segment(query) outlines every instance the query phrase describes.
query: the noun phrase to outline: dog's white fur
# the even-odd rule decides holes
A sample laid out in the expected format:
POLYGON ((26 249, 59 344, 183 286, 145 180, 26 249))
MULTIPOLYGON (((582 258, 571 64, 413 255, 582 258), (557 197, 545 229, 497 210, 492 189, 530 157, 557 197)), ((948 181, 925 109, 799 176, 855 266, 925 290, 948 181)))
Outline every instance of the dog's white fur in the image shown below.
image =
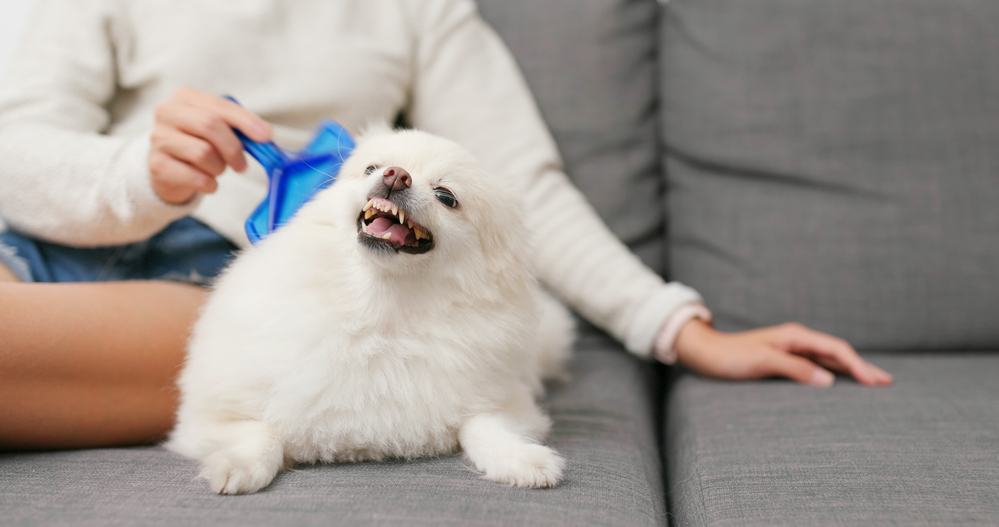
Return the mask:
POLYGON ((337 182, 304 207, 291 222, 239 257, 221 277, 192 333, 187 361, 179 380, 181 399, 177 424, 166 447, 199 462, 212 490, 225 494, 252 493, 268 485, 281 469, 297 462, 330 462, 408 458, 451 453, 460 448, 486 479, 521 487, 549 487, 560 482, 565 461, 542 442, 551 422, 535 403, 543 377, 558 375, 568 356, 572 323, 564 307, 540 291, 526 265, 527 236, 516 198, 485 174, 470 155, 450 141, 415 131, 392 132, 387 129, 366 134, 342 168, 337 182), (434 249, 424 254, 408 254, 370 247, 359 242, 358 216, 371 195, 385 189, 381 174, 390 166, 404 167, 413 177, 405 212, 433 233, 434 249), (461 204, 455 210, 434 198, 434 187, 450 188, 461 204))

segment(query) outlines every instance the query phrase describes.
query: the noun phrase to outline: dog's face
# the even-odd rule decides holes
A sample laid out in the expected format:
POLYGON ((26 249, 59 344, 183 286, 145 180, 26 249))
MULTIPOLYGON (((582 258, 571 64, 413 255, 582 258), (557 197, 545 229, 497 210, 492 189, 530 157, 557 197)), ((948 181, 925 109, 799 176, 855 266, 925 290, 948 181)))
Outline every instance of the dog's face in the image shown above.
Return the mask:
POLYGON ((334 222, 338 229, 351 228, 362 255, 389 269, 427 269, 430 263, 447 264, 434 266, 459 273, 474 261, 484 264, 472 267, 490 269, 519 261, 526 240, 518 203, 500 184, 488 177, 470 154, 453 142, 418 131, 391 132, 384 130, 362 135, 355 150, 341 168, 336 184, 320 195, 323 211, 337 215, 334 222))

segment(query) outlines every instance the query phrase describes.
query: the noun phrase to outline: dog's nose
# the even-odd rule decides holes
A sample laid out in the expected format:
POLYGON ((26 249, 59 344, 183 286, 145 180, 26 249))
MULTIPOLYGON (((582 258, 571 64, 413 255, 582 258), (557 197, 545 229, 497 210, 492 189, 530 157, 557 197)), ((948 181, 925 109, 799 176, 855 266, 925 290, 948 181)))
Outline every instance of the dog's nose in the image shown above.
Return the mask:
POLYGON ((411 187, 412 183, 412 179, 409 173, 403 168, 393 166, 386 169, 383 174, 383 183, 392 190, 402 190, 411 187))

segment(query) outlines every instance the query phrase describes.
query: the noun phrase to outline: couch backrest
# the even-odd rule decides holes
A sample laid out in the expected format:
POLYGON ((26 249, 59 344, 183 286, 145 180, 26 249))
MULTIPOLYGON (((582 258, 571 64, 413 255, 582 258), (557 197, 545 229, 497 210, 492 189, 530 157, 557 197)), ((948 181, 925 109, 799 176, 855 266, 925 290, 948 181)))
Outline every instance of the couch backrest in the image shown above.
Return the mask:
POLYGON ((999 349, 999 30, 999 3, 988 0, 821 0, 807 3, 794 0, 674 0, 667 5, 662 25, 662 67, 668 178, 671 276, 700 290, 712 308, 722 329, 741 329, 794 319, 841 336, 863 349, 999 349))
POLYGON ((657 141, 656 49, 658 4, 655 0, 477 0, 482 15, 498 32, 516 57, 565 160, 567 172, 612 229, 652 268, 662 271, 663 222, 662 187, 657 141))

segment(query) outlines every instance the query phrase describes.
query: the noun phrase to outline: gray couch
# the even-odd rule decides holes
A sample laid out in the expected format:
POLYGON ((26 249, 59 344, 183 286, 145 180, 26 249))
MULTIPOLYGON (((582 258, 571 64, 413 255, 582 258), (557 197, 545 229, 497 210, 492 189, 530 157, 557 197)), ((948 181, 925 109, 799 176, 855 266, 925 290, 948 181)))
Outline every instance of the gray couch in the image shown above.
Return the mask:
POLYGON ((195 477, 196 466, 157 447, 0 455, 0 524, 325 525, 910 525, 999 524, 999 311, 999 30, 999 5, 983 0, 756 0, 675 0, 663 6, 653 0, 480 0, 480 8, 515 53, 565 156, 568 171, 619 236, 650 266, 701 291, 716 314, 719 329, 736 330, 794 320, 840 335, 897 377, 893 388, 867 389, 845 379, 823 391, 780 380, 741 383, 717 382, 635 359, 598 331, 584 326, 575 352, 572 383, 554 387, 546 402, 556 423, 550 441, 570 461, 564 484, 544 491, 510 489, 482 480, 457 457, 410 462, 305 467, 282 475, 264 493, 235 497, 214 496, 195 477))

